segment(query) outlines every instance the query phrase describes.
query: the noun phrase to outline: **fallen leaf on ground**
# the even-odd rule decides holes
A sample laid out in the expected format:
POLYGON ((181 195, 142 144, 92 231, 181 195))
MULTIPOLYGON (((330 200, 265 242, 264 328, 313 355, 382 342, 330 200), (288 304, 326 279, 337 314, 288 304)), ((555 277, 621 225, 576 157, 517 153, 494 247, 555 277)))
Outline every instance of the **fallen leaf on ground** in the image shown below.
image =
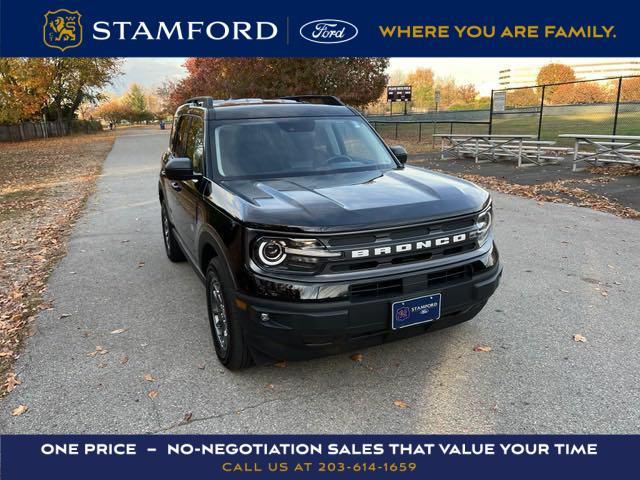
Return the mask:
POLYGON ((352 361, 358 362, 362 362, 363 358, 363 354, 361 353, 356 353, 350 356, 350 357, 352 361))
POLYGON ((188 412, 184 414, 183 421, 187 423, 191 421, 193 415, 192 412, 188 412))
POLYGON ((97 355, 103 355, 109 352, 101 346, 99 344, 93 352, 86 353, 88 354, 86 355, 90 357, 94 357, 97 355))
POLYGON ((128 356, 123 356, 122 358, 121 356, 120 363, 124 365, 124 364, 128 363, 129 359, 128 356))
POLYGON ((7 392, 11 392, 15 387, 16 386, 22 384, 21 380, 17 377, 15 373, 11 372, 7 375, 7 379, 4 386, 5 386, 7 392))
POLYGON ((145 263, 146 262, 141 262, 143 261, 139 262, 137 266, 139 267, 137 268, 141 268, 144 267, 145 263))
POLYGON ((115 334, 120 334, 125 332, 128 330, 125 328, 121 328, 114 330, 110 332, 112 334, 117 335, 115 334))
POLYGON ((287 366, 287 362, 285 361, 280 362, 274 363, 274 366, 280 368, 286 368, 287 366))
POLYGON ((23 414, 28 411, 28 406, 24 405, 19 405, 19 406, 15 408, 11 411, 11 415, 14 416, 19 416, 23 414))
POLYGON ((409 406, 407 403, 401 400, 394 400, 393 403, 396 407, 403 409, 408 408, 409 406))
POLYGON ((481 345, 477 345, 473 347, 473 351, 476 352, 491 352, 493 347, 481 345))
POLYGON ((574 334, 573 336, 573 340, 576 342, 586 342, 586 337, 580 334, 574 334))
POLYGON ((274 389, 274 385, 270 383, 271 384, 267 384, 266 387, 268 389, 274 389))
POLYGON ((67 318, 72 316, 72 314, 61 314, 59 317, 59 319, 62 319, 67 318))
POLYGON ((152 390, 148 392, 147 396, 151 399, 155 399, 158 395, 158 391, 156 390, 152 390))
POLYGON ((205 364, 201 363, 203 364, 199 364, 198 363, 197 368, 202 370, 205 369, 205 364))
POLYGON ((151 382, 155 381, 157 379, 152 375, 148 373, 144 375, 144 380, 151 382))

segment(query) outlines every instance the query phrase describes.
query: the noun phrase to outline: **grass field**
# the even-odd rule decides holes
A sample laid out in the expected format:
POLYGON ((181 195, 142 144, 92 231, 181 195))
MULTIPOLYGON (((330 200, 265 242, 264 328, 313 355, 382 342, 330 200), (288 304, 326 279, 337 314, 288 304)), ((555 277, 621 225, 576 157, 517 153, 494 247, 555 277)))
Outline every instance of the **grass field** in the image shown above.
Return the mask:
MULTIPOLYGON (((580 115, 563 115, 547 114, 543 115, 541 133, 541 140, 557 140, 559 144, 571 144, 571 139, 558 139, 557 135, 565 133, 588 134, 612 134, 614 122, 613 114, 586 112, 580 115)), ((539 116, 535 114, 515 114, 494 117, 493 133, 500 134, 526 134, 537 135, 539 116)), ((640 112, 620 112, 616 131, 617 135, 640 135, 640 112)))
MULTIPOLYGON (((559 145, 572 146, 572 140, 557 138, 559 134, 612 134, 614 124, 614 111, 607 112, 600 108, 596 109, 586 106, 578 113, 574 111, 567 113, 560 109, 549 108, 545 110, 542 119, 541 140, 557 140, 559 145)), ((400 121, 396 123, 373 123, 377 130, 386 139, 416 142, 433 144, 433 133, 447 133, 470 134, 487 133, 489 126, 485 124, 457 123, 437 123, 423 122, 421 126, 417 123, 404 123, 400 121)), ((497 134, 518 134, 537 135, 538 129, 539 117, 538 113, 519 113, 515 114, 494 114, 492 133, 497 134)), ((640 135, 640 111, 620 111, 618 117, 616 132, 619 135, 640 135)))
POLYGON ((470 123, 466 124, 436 123, 408 123, 398 122, 396 123, 374 123, 376 129, 385 139, 402 141, 406 141, 426 143, 432 143, 433 139, 432 135, 435 133, 441 134, 450 133, 488 133, 488 125, 484 124, 476 124, 470 123))

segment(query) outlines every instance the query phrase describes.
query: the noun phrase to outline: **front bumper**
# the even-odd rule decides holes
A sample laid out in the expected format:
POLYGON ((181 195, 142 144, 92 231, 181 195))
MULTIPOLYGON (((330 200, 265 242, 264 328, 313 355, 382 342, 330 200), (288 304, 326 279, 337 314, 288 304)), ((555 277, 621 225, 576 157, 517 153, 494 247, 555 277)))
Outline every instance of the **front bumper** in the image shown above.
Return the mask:
POLYGON ((474 317, 498 287, 503 272, 495 246, 489 253, 490 261, 486 268, 477 269, 478 260, 464 264, 451 266, 447 269, 430 269, 403 276, 384 277, 366 285, 380 285, 376 290, 350 289, 350 296, 320 301, 297 301, 263 298, 239 292, 235 294, 238 300, 233 307, 242 324, 246 339, 257 363, 263 363, 271 360, 300 359, 331 354, 381 343, 461 323, 474 317), (435 321, 398 330, 391 330, 391 306, 393 302, 433 293, 442 293, 441 317, 435 321), (446 272, 458 272, 450 278, 442 275, 446 272))

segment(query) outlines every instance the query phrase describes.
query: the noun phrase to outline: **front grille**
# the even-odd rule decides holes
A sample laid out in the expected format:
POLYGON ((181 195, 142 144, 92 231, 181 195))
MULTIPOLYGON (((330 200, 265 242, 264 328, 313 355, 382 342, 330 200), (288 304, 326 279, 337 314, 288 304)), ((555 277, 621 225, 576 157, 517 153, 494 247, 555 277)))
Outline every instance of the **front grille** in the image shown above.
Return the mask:
MULTIPOLYGON (((324 239, 324 243, 333 251, 345 251, 345 256, 352 250, 365 249, 369 250, 380 247, 393 247, 399 244, 406 243, 418 242, 428 239, 465 233, 469 234, 475 232, 476 214, 459 218, 439 221, 423 225, 397 228, 350 235, 335 235, 324 239)), ((341 258, 326 262, 318 273, 338 273, 367 270, 381 269, 395 265, 421 262, 456 255, 476 249, 478 245, 474 237, 470 235, 467 239, 457 244, 419 250, 413 249, 408 251, 382 255, 373 255, 357 258, 341 258)))
POLYGON ((429 287, 446 285, 461 281, 471 277, 471 270, 470 266, 462 266, 432 273, 428 275, 427 286, 429 287))
POLYGON ((453 247, 434 249, 427 252, 417 252, 406 254, 400 254, 383 256, 375 258, 368 258, 357 260, 347 260, 333 263, 329 265, 329 271, 334 273, 381 268, 388 266, 417 262, 454 255, 473 250, 476 248, 477 244, 475 240, 471 240, 465 244, 453 247))
POLYGON ((414 291, 426 290, 433 287, 445 287, 463 281, 472 279, 473 273, 471 265, 460 266, 419 275, 410 276, 403 279, 397 279, 351 285, 349 291, 351 299, 369 299, 389 297, 400 295, 414 291))
POLYGON ((374 298, 384 296, 389 296, 401 294, 403 290, 403 286, 401 278, 396 280, 375 282, 350 286, 350 296, 353 298, 374 298))

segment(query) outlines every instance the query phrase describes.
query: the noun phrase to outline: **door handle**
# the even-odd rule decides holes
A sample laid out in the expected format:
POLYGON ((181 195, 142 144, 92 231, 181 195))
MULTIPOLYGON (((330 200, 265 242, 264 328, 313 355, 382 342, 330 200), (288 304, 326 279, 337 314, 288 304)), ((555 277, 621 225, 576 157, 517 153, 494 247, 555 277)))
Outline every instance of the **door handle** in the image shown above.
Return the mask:
POLYGON ((182 189, 181 183, 174 181, 172 183, 171 181, 171 186, 174 190, 179 191, 183 190, 182 189))

